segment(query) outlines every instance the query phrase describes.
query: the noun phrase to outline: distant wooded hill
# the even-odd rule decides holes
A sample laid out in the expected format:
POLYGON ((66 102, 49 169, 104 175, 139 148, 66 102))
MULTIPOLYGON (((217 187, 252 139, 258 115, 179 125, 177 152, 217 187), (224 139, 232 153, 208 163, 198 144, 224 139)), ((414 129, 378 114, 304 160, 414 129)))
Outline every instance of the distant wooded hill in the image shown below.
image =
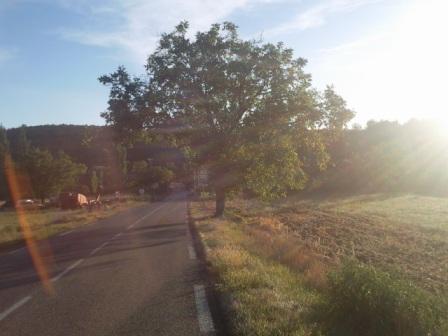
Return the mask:
MULTIPOLYGON (((100 166, 108 166, 113 158, 116 148, 113 131, 110 127, 102 126, 64 125, 52 125, 30 126, 26 126, 26 137, 32 146, 48 150, 54 154, 62 150, 71 157, 75 161, 84 164, 89 167, 100 166)), ((128 149, 127 156, 127 160, 131 161, 138 161, 151 159, 155 164, 173 163, 178 164, 184 160, 181 151, 166 144, 142 144, 137 144, 132 148, 128 149)), ((13 156, 17 154, 21 128, 13 128, 7 130, 7 135, 10 145, 10 149, 13 156)))
MULTIPOLYGON (((308 190, 316 190, 347 193, 358 192, 368 193, 373 192, 420 192, 433 195, 448 195, 448 136, 432 123, 413 121, 402 125, 396 122, 383 121, 379 122, 372 121, 364 128, 345 129, 340 138, 328 143, 328 153, 331 158, 326 171, 310 174, 308 190)), ((104 171, 104 188, 119 188, 120 184, 112 183, 121 179, 124 161, 130 164, 125 168, 130 180, 145 167, 156 166, 169 166, 177 175, 181 171, 175 168, 181 166, 186 161, 180 150, 164 143, 150 144, 139 143, 127 149, 125 155, 119 153, 112 128, 104 126, 60 125, 26 126, 26 137, 32 146, 48 150, 54 154, 62 150, 76 162, 86 164, 89 173, 79 183, 89 185, 89 177, 93 170, 104 171)), ((18 155, 21 128, 7 129, 7 135, 13 157, 18 155)), ((157 179, 149 173, 144 174, 152 176, 151 181, 157 179)))

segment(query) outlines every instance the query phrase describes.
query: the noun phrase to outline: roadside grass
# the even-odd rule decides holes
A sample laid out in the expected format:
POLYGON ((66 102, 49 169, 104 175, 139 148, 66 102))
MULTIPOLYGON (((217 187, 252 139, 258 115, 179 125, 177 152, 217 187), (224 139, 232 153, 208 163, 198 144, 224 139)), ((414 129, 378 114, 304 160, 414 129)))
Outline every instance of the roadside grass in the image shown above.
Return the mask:
MULTIPOLYGON (((241 224, 228 219, 205 219, 195 221, 206 248, 208 261, 212 264, 212 271, 218 275, 219 282, 217 286, 224 300, 232 335, 295 335, 300 336, 311 335, 311 328, 305 323, 307 308, 317 301, 317 293, 312 289, 307 287, 303 276, 292 271, 288 267, 267 258, 261 250, 263 246, 257 245, 256 238, 248 235, 250 227, 243 229, 241 224)), ((194 218, 210 215, 208 204, 203 203, 193 204, 192 212, 194 218)))
POLYGON ((446 199, 408 195, 371 195, 347 198, 315 199, 291 198, 284 203, 273 204, 237 199, 230 201, 224 219, 212 218, 214 204, 209 201, 191 202, 192 215, 206 247, 208 260, 219 281, 218 287, 224 297, 233 334, 238 335, 403 335, 447 335, 447 301, 436 299, 446 297, 448 274, 448 227, 444 221, 446 199), (353 302, 359 302, 357 310, 353 310, 353 302), (379 318, 382 329, 375 329, 379 318), (348 259, 351 266, 345 266, 348 259))
MULTIPOLYGON (((99 209, 95 209, 90 212, 86 209, 70 210, 51 209, 39 210, 29 210, 25 211, 26 218, 31 228, 34 238, 38 240, 46 238, 62 232, 71 230, 111 216, 124 210, 144 204, 142 201, 132 199, 125 202, 115 203, 99 209)), ((21 230, 17 213, 13 210, 0 211, 0 250, 19 244, 23 241, 21 230)))

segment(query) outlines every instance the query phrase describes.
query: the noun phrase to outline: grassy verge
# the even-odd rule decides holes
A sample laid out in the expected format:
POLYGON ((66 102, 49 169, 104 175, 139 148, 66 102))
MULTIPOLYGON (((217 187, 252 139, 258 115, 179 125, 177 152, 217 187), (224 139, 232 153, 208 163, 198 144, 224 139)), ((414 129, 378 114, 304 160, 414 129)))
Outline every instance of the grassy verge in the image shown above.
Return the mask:
POLYGON ((218 280, 218 288, 225 300, 232 333, 236 335, 342 335, 346 336, 365 335, 446 335, 447 312, 446 293, 444 285, 447 279, 444 266, 440 261, 448 256, 442 239, 448 232, 444 225, 442 212, 431 216, 438 218, 438 223, 419 223, 418 218, 423 218, 422 213, 441 206, 447 200, 429 200, 418 212, 413 205, 416 201, 410 196, 399 199, 388 208, 383 206, 388 201, 382 195, 364 199, 343 199, 327 201, 293 200, 277 205, 238 200, 231 202, 223 219, 212 218, 213 202, 201 201, 192 203, 192 214, 207 250, 207 258, 218 280), (423 268, 410 267, 415 263, 422 267, 424 259, 427 263, 423 268), (406 215, 406 206, 413 209, 406 215), (431 271, 439 267, 437 274, 431 271))
MULTIPOLYGON (((137 200, 128 200, 125 202, 112 204, 100 209, 96 209, 90 212, 86 209, 72 210, 49 209, 43 210, 31 210, 25 212, 26 218, 36 239, 43 239, 64 231, 70 230, 111 216, 117 213, 127 209, 145 204, 145 202, 137 200)), ((12 210, 0 211, 0 249, 5 249, 21 243, 22 239, 21 230, 16 212, 12 210)))
MULTIPOLYGON (((272 261, 265 257, 255 239, 251 238, 246 230, 238 222, 227 219, 204 219, 195 221, 207 250, 207 256, 212 266, 213 271, 217 273, 219 281, 218 289, 226 299, 232 333, 236 335, 309 335, 310 331, 304 323, 305 316, 301 316, 301 312, 305 312, 307 306, 311 305, 316 299, 314 291, 306 287, 304 277, 291 271, 288 267, 272 261)), ((201 203, 195 203, 192 208, 193 217, 199 218, 210 214, 209 204, 201 203)))

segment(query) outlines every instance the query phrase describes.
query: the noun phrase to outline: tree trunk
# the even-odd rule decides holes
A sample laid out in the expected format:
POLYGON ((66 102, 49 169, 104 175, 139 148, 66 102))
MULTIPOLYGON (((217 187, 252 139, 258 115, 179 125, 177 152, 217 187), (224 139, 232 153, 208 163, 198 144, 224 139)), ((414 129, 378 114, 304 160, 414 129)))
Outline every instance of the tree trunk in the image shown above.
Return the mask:
POLYGON ((225 189, 218 188, 215 190, 216 196, 216 204, 215 217, 220 217, 223 215, 225 207, 226 194, 224 190, 225 189))

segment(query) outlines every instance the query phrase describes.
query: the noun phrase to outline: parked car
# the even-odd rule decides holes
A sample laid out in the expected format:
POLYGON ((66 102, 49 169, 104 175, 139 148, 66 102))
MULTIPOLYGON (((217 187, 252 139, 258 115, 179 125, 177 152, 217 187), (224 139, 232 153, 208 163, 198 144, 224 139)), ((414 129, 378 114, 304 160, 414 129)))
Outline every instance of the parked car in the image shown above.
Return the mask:
POLYGON ((30 199, 22 199, 17 201, 17 204, 22 206, 29 205, 33 205, 35 203, 34 200, 30 199))
POLYGON ((60 194, 59 200, 60 206, 63 209, 75 209, 83 207, 88 205, 88 201, 86 196, 82 194, 73 192, 65 192, 60 194))

